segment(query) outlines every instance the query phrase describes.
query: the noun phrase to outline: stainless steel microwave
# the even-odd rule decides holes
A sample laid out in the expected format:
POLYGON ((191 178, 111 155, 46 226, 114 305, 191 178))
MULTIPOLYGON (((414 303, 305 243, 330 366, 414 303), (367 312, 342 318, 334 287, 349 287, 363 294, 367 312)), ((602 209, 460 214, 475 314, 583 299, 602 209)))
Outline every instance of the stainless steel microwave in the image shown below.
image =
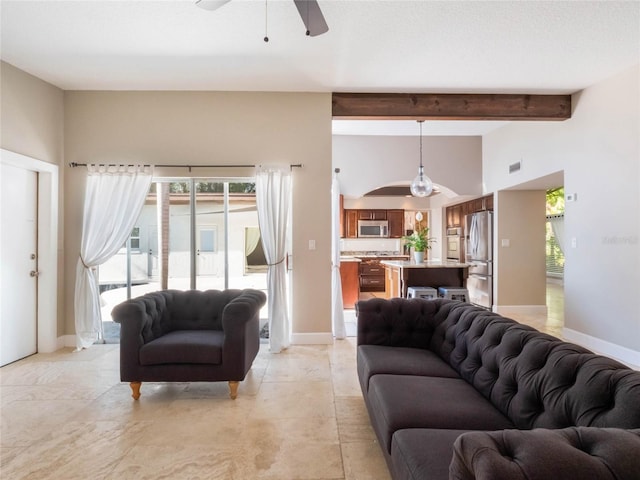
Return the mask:
POLYGON ((358 220, 358 238, 389 238, 389 229, 387 220, 358 220))

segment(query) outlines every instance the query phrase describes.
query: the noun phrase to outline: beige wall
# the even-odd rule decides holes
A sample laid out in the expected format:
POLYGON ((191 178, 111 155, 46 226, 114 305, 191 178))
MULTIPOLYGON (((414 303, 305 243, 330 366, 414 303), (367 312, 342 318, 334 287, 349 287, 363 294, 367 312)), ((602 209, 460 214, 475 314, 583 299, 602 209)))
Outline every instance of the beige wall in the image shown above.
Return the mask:
MULTIPOLYGON (((67 91, 65 95, 65 144, 66 162, 137 162, 153 164, 304 164, 303 168, 293 170, 293 219, 292 325, 294 334, 331 333, 331 260, 330 195, 331 173, 331 94, 210 92, 107 92, 67 91), (316 250, 308 250, 309 240, 316 240, 316 250)), ((66 224, 66 270, 74 273, 79 250, 85 176, 85 169, 67 167, 66 224)), ((73 306, 74 276, 68 274, 65 285, 66 309, 66 333, 74 333, 73 306)), ((194 175, 252 175, 253 168, 230 170, 195 169, 194 175)), ((189 176, 186 167, 158 173, 189 176)))
MULTIPOLYGON (((0 68, 0 147, 38 160, 60 166, 64 160, 64 130, 63 126, 64 116, 64 94, 62 90, 6 63, 1 61, 0 68)), ((58 286, 64 285, 63 255, 64 235, 63 228, 58 228, 58 286)), ((59 336, 64 333, 64 297, 62 288, 59 288, 57 302, 57 331, 59 336)), ((59 222, 62 223, 64 218, 62 185, 64 177, 60 168, 59 208, 58 213, 59 222)))
POLYGON ((519 190, 499 191, 494 201, 494 219, 495 229, 494 250, 496 254, 494 261, 494 276, 499 279, 494 296, 494 303, 498 308, 508 306, 544 306, 546 302, 545 226, 546 218, 546 192, 542 190, 527 191, 519 190), (503 240, 508 241, 509 246, 502 246, 503 240))

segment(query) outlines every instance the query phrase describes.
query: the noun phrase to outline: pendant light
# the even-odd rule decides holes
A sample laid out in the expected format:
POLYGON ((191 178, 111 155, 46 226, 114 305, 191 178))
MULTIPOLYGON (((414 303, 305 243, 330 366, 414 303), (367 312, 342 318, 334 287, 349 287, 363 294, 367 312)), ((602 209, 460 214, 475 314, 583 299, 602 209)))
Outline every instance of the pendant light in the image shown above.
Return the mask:
POLYGON ((420 197, 425 197, 431 194, 433 190, 433 184, 430 178, 424 174, 424 169, 422 159, 423 144, 422 128, 423 120, 418 120, 420 127, 420 160, 418 174, 411 183, 410 190, 413 196, 420 197))

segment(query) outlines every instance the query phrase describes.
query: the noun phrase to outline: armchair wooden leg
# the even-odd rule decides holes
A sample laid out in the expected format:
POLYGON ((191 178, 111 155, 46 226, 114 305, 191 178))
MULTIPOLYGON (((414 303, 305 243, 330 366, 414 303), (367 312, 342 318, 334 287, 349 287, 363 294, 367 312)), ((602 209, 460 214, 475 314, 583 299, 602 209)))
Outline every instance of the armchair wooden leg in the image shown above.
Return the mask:
POLYGON ((229 381, 230 397, 232 399, 236 399, 239 385, 239 381, 229 381))
POLYGON ((140 396, 140 392, 141 382, 131 382, 130 385, 132 392, 132 396, 134 400, 138 400, 140 396))

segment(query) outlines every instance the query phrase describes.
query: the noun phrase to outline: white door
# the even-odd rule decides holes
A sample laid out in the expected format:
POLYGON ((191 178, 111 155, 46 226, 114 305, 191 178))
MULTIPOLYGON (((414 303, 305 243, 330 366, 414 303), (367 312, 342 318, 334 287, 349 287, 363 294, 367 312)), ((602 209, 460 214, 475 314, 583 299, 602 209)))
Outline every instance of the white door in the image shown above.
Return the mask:
POLYGON ((0 208, 1 212, 0 255, 1 272, 0 283, 0 365, 4 365, 35 353, 37 349, 37 299, 36 295, 37 285, 37 172, 5 164, 0 164, 0 208))
POLYGON ((216 237, 217 231, 215 226, 203 226, 198 227, 196 251, 197 259, 197 275, 216 275, 216 237))

